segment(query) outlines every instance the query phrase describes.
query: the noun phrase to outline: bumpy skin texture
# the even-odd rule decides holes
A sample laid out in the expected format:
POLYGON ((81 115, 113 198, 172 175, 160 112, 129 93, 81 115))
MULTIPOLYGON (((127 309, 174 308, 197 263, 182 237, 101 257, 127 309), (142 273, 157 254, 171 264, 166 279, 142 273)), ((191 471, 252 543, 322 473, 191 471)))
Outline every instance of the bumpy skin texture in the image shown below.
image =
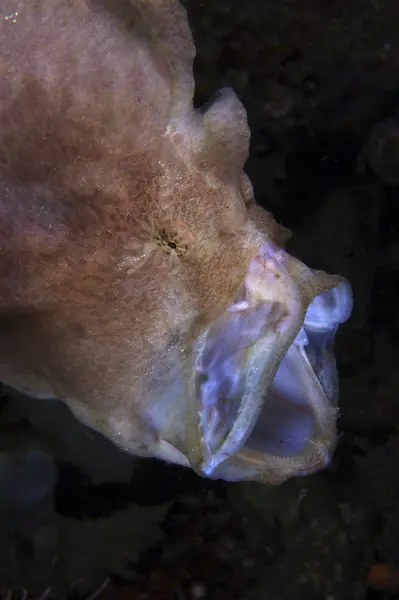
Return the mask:
MULTIPOLYGON (((194 419, 186 393, 175 382, 186 381, 189 390, 192 341, 231 306, 250 264, 267 239, 280 245, 287 235, 268 214, 254 203, 251 187, 242 170, 248 154, 249 136, 245 110, 231 90, 223 90, 206 111, 194 111, 192 67, 195 51, 184 9, 174 0, 2 0, 0 11, 0 379, 32 396, 62 398, 79 419, 113 439, 121 447, 136 455, 165 457, 158 442, 165 439, 188 456, 195 444, 186 427, 194 419)), ((339 281, 322 274, 310 278, 297 261, 290 268, 302 294, 303 311, 315 295, 329 289, 339 281)), ((276 352, 276 364, 297 332, 276 352)))

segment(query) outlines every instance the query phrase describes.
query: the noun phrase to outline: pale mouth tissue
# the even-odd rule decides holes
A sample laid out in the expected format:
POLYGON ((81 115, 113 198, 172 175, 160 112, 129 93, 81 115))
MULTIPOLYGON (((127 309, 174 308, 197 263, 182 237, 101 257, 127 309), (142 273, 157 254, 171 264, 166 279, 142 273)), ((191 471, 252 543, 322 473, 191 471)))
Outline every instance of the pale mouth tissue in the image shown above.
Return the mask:
POLYGON ((302 309, 292 281, 291 296, 283 302, 279 293, 281 285, 286 285, 289 275, 284 263, 289 255, 266 244, 250 266, 247 276, 236 300, 219 320, 207 330, 197 346, 196 375, 196 393, 199 406, 199 424, 202 440, 202 459, 197 466, 202 474, 209 477, 225 476, 223 464, 234 480, 233 461, 269 464, 290 461, 294 475, 304 475, 328 465, 335 446, 335 438, 331 434, 331 420, 335 418, 338 389, 338 380, 334 352, 334 341, 339 325, 348 319, 352 311, 352 294, 350 284, 345 279, 329 291, 316 296, 307 309, 304 320, 280 364, 276 365, 279 349, 286 343, 286 336, 296 329, 302 309), (267 388, 265 382, 270 379, 270 370, 277 367, 271 386, 267 388))

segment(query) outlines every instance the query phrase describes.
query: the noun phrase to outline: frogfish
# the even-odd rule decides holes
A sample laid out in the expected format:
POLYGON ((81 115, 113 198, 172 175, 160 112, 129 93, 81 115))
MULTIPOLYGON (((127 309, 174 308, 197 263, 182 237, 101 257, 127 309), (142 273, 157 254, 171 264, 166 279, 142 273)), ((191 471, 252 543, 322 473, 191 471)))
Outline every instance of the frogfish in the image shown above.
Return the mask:
POLYGON ((258 204, 245 167, 249 153, 250 132, 245 107, 231 88, 222 88, 203 107, 194 108, 194 44, 185 9, 177 0, 1 0, 0 31, 0 381, 30 396, 40 412, 40 399, 62 399, 80 422, 99 432, 132 456, 154 458, 190 468, 203 477, 233 481, 249 480, 275 484, 325 468, 331 460, 337 441, 338 377, 334 353, 335 332, 352 314, 352 288, 345 278, 308 267, 285 249, 289 232, 258 204))

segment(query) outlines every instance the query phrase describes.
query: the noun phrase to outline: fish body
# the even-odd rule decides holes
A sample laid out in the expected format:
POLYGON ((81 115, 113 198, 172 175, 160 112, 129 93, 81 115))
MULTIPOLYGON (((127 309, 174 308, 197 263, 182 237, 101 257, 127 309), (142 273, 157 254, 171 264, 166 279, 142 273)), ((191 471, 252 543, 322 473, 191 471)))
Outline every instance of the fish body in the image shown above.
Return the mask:
POLYGON ((310 473, 326 466, 335 447, 338 385, 333 349, 336 330, 351 315, 352 299, 349 283, 345 279, 308 268, 284 249, 288 232, 255 202, 252 186, 244 170, 249 150, 250 133, 245 109, 231 88, 221 89, 203 109, 193 109, 194 80, 192 71, 195 49, 185 10, 177 0, 3 0, 0 13, 0 380, 35 398, 59 398, 67 404, 76 417, 133 455, 157 458, 190 467, 204 477, 277 483, 290 477, 310 473))

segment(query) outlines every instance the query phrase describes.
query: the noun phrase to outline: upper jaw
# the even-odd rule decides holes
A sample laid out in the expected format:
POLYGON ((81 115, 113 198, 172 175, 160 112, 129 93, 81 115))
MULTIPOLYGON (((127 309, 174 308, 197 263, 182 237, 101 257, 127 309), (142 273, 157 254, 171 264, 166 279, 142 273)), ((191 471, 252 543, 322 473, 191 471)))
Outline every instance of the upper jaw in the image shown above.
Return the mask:
POLYGON ((193 357, 193 374, 189 381, 188 396, 191 400, 187 429, 187 458, 192 467, 202 476, 232 480, 258 480, 276 483, 296 475, 304 475, 324 468, 328 463, 336 444, 336 421, 337 375, 333 350, 333 343, 338 326, 350 316, 352 308, 351 288, 345 280, 311 270, 269 242, 264 244, 250 266, 244 283, 234 304, 200 336, 195 345, 193 357))

